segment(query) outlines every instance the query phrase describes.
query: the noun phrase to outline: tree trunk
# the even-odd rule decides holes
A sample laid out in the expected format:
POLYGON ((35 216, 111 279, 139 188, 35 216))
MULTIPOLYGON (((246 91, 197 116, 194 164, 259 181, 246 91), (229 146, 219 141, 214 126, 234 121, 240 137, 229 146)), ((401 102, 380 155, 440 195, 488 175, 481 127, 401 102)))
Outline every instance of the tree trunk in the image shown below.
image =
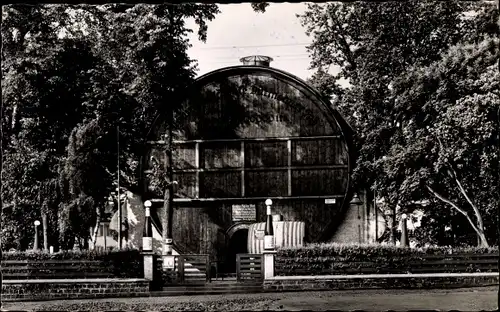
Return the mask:
POLYGON ((171 211, 172 207, 171 206, 171 188, 167 187, 164 194, 164 200, 162 220, 162 229, 163 227, 162 236, 162 245, 163 251, 165 251, 167 239, 172 237, 168 234, 171 234, 171 219, 172 221, 171 211))
MULTIPOLYGON (((173 140, 172 136, 173 132, 172 130, 173 126, 173 113, 172 109, 169 109, 168 114, 168 121, 167 138, 165 146, 165 150, 164 167, 166 175, 166 187, 164 195, 164 211, 162 220, 163 232, 162 230, 163 246, 163 254, 170 254, 172 250, 167 250, 167 244, 172 249, 172 232, 173 210, 173 184, 172 186, 173 178, 173 161, 172 156, 173 140), (166 243, 168 239, 170 242, 166 243)), ((168 8, 171 10, 171 7, 168 8)))
MULTIPOLYGON (((92 249, 95 249, 96 245, 96 241, 98 232, 100 226, 101 218, 101 209, 97 208, 96 207, 96 212, 97 214, 96 219, 96 223, 92 234, 91 241, 92 245, 92 249)), ((103 234, 105 234, 104 232, 103 234)))
POLYGON ((457 206, 457 205, 447 198, 437 192, 429 186, 426 186, 429 191, 437 198, 453 207, 455 210, 459 212, 466 217, 469 223, 473 228, 479 238, 479 241, 478 246, 481 247, 489 247, 486 237, 484 233, 484 228, 482 223, 482 219, 477 219, 480 221, 479 224, 474 223, 473 221, 466 211, 457 206))
POLYGON ((450 165, 452 176, 457 184, 461 193, 466 199, 469 204, 472 208, 476 216, 477 222, 477 229, 476 231, 478 235, 478 246, 483 247, 487 247, 489 246, 486 239, 484 232, 484 225, 482 217, 480 212, 477 206, 472 200, 465 189, 458 177, 458 175, 454 168, 450 165))
MULTIPOLYGON (((396 210, 395 206, 390 208, 391 210, 391 215, 389 215, 388 222, 388 227, 389 243, 393 245, 396 245, 396 226, 397 228, 396 219, 396 210)), ((388 203, 389 206, 392 206, 391 203, 388 203)))
POLYGON ((43 250, 46 252, 48 252, 48 222, 47 213, 42 211, 41 216, 42 220, 43 232, 43 250))
MULTIPOLYGON (((472 208, 475 214, 477 219, 477 223, 473 222, 473 221, 466 211, 462 209, 448 199, 434 191, 431 187, 427 186, 427 189, 436 197, 442 201, 450 205, 466 217, 478 236, 478 246, 483 247, 490 247, 485 236, 484 231, 483 219, 479 210, 470 197, 462 184, 454 167, 452 163, 448 162, 448 174, 451 178, 455 180, 459 190, 464 197, 472 208)), ((445 148, 443 143, 439 137, 437 137, 439 144, 441 149, 444 150, 445 148)))
POLYGON ((88 250, 89 248, 89 241, 87 235, 86 238, 82 238, 83 242, 83 248, 84 250, 88 250))
POLYGON ((396 245, 396 230, 397 226, 396 221, 396 209, 395 206, 392 210, 392 217, 391 234, 391 243, 394 245, 396 245))
POLYGON ((487 241, 486 237, 484 233, 484 230, 480 230, 478 234, 478 247, 489 247, 489 243, 487 241))
POLYGON ((20 236, 19 236, 15 239, 16 243, 16 250, 19 251, 23 251, 22 237, 20 236))
POLYGON ((394 244, 394 239, 393 222, 393 218, 391 214, 388 219, 388 230, 389 242, 390 244, 394 244))

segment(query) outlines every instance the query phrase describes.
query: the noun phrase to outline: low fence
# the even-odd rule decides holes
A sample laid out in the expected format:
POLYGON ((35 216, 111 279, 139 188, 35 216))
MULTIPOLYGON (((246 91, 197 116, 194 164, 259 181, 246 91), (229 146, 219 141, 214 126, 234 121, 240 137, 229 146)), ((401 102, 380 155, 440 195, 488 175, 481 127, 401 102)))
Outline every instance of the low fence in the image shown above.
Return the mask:
POLYGON ((262 281, 263 279, 262 269, 263 265, 263 258, 262 254, 236 254, 236 265, 237 281, 240 282, 250 281, 253 282, 258 281, 262 281))
POLYGON ((163 270, 163 258, 159 255, 155 256, 155 269, 154 278, 157 285, 167 286, 172 285, 181 285, 204 284, 210 281, 210 268, 209 255, 205 254, 190 254, 188 255, 175 255, 175 264, 173 270, 163 270))
POLYGON ((144 258, 140 251, 136 250, 119 250, 110 252, 102 253, 94 251, 63 251, 54 253, 26 251, 28 252, 8 252, 2 254, 1 267, 3 277, 5 280, 46 279, 61 279, 116 278, 144 278, 143 264, 144 258))
POLYGON ((67 279, 90 278, 111 278, 116 276, 113 268, 102 261, 96 260, 43 260, 39 261, 29 260, 5 260, 1 262, 2 276, 4 280, 40 279, 67 279))
POLYGON ((299 258, 291 258, 280 256, 276 256, 275 267, 276 276, 319 275, 379 274, 429 273, 454 273, 499 272, 498 267, 499 253, 491 253, 489 254, 457 254, 435 255, 424 255, 407 259, 403 258, 395 259, 384 259, 384 257, 377 257, 370 261, 354 261, 350 259, 338 257, 321 257, 299 258))
POLYGON ((451 254, 453 255, 439 256, 426 256, 424 261, 410 261, 408 269, 410 273, 437 273, 445 271, 451 273, 463 273, 486 272, 499 272, 498 268, 499 254, 451 254))

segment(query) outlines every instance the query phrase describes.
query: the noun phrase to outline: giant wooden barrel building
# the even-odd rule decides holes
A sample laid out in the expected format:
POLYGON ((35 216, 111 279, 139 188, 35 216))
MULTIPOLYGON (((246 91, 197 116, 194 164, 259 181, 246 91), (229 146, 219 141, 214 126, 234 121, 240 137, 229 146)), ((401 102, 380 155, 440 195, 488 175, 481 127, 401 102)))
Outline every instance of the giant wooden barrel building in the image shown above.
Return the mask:
MULTIPOLYGON (((243 65, 219 69, 198 78, 190 88, 187 96, 182 102, 182 109, 175 113, 176 127, 173 137, 175 148, 173 156, 174 166, 174 178, 178 183, 174 190, 173 237, 174 244, 181 253, 207 253, 215 260, 231 262, 237 253, 247 252, 248 227, 253 223, 265 221, 266 208, 264 202, 268 197, 273 200, 273 213, 281 214, 285 221, 305 221, 305 242, 317 242, 330 240, 350 200, 349 175, 354 163, 351 129, 339 113, 312 88, 302 80, 284 71, 269 67, 270 57, 246 57, 243 65)), ((147 160, 163 158, 160 144, 165 138, 166 120, 160 117, 152 128, 147 160)), ((146 199, 152 199, 158 222, 162 207, 162 194, 145 194, 146 199)))

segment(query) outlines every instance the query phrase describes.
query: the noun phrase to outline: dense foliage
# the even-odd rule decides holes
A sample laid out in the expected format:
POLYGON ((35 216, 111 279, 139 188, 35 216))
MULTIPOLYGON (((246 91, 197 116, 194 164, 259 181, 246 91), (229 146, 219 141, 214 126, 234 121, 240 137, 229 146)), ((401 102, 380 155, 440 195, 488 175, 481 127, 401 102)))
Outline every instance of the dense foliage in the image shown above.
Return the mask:
MULTIPOLYGON (((398 137, 400 144, 391 146, 389 153, 389 160, 385 166, 385 171, 398 186, 392 189, 393 194, 397 193, 400 201, 421 200, 424 190, 440 203, 439 207, 448 206, 469 221, 469 225, 477 234, 481 245, 486 246, 490 243, 496 244, 499 196, 498 191, 498 126, 497 113, 500 107, 500 76, 497 64, 500 57, 497 39, 488 38, 475 44, 453 46, 440 60, 428 66, 412 70, 395 82, 393 92, 402 123, 404 127, 398 137), (404 175, 400 168, 405 168, 404 175)), ((391 190, 391 186, 385 185, 387 189, 391 190)))
POLYGON ((279 255, 292 257, 299 254, 319 257, 324 256, 360 257, 364 257, 364 259, 369 259, 373 258, 375 254, 386 257, 396 254, 405 255, 417 254, 422 255, 463 254, 461 253, 473 254, 494 254, 499 252, 498 247, 460 247, 438 246, 415 248, 408 248, 384 244, 377 245, 369 244, 351 244, 329 243, 323 243, 319 244, 307 244, 306 246, 281 248, 277 251, 279 255))
POLYGON ((63 251, 52 253, 47 253, 39 251, 24 251, 4 252, 2 260, 32 260, 36 261, 49 260, 98 260, 114 258, 120 258, 124 259, 131 258, 136 258, 138 259, 142 257, 140 251, 136 250, 130 250, 113 251, 99 251, 95 250, 87 251, 63 251))
MULTIPOLYGON (((104 273, 109 273, 114 277, 119 277, 134 278, 143 277, 143 255, 137 250, 121 250, 119 251, 104 252, 90 251, 83 251, 79 252, 71 251, 58 252, 53 254, 41 252, 35 252, 31 251, 25 252, 4 252, 2 255, 2 260, 13 260, 28 261, 29 265, 26 269, 31 270, 36 269, 48 272, 52 271, 54 267, 45 263, 46 260, 74 260, 83 262, 75 264, 82 268, 87 272, 93 272, 90 270, 95 270, 95 265, 84 261, 99 261, 99 272, 104 273), (85 270, 85 266, 90 266, 92 269, 85 270)), ((64 270, 59 269, 54 273, 64 274, 64 270)))
POLYGON ((371 274, 420 273, 424 272, 431 273, 436 273, 435 269, 440 269, 440 273, 459 272, 473 272, 497 270, 498 252, 498 247, 491 248, 465 247, 461 248, 443 247, 407 248, 390 245, 331 244, 313 244, 302 247, 286 248, 279 249, 276 257, 276 269, 279 275, 312 275, 345 274, 371 274), (444 259, 457 254, 466 256, 461 261, 469 264, 465 267, 454 260, 447 263, 444 259), (490 255, 494 258, 489 258, 490 264, 485 263, 485 257, 475 259, 482 255, 490 255), (432 267, 423 265, 432 262, 432 267))
POLYGON ((120 144, 120 186, 131 191, 139 191, 140 165, 144 140, 154 118, 159 112, 173 109, 174 95, 195 77, 196 63, 187 56, 189 43, 185 36, 192 31, 184 24, 188 18, 193 18, 199 27, 198 33, 201 40, 205 40, 207 33, 206 21, 213 19, 218 12, 217 6, 212 4, 158 5, 23 5, 3 6, 2 41, 2 131, 2 195, 4 204, 2 208, 2 249, 29 249, 35 219, 42 219, 45 249, 51 244, 67 250, 77 242, 84 248, 90 237, 89 230, 99 219, 110 192, 117 187, 118 140, 120 144))
MULTIPOLYGON (((15 4, 2 7, 2 73, 1 140, 2 250, 32 248, 33 240, 33 221, 42 219, 43 247, 53 246, 67 250, 76 245, 86 249, 89 240, 95 242, 97 227, 110 193, 117 189, 119 175, 121 191, 141 192, 141 164, 146 137, 153 121, 160 114, 172 114, 184 89, 196 76, 196 62, 186 53, 190 45, 188 35, 195 31, 202 42, 207 38, 207 25, 219 12, 218 5, 187 3, 181 5, 163 4, 115 4, 93 5, 53 4, 47 5, 15 4), (193 20, 196 29, 191 29, 187 20, 193 20), (88 233, 91 226, 95 228, 94 233, 88 233)), ((153 177, 152 184, 160 185, 166 191, 164 170, 153 177)), ((263 13, 268 3, 252 3, 252 9, 263 13)))
MULTIPOLYGON (((32 247, 33 221, 41 219, 44 247, 52 246, 68 249, 79 243, 83 248, 98 232, 89 233, 89 227, 98 223, 108 196, 117 186, 117 175, 124 189, 140 193, 141 163, 144 140, 157 113, 172 113, 182 90, 195 76, 197 63, 186 54, 190 44, 186 35, 194 31, 185 23, 190 18, 196 22, 199 40, 206 40, 208 23, 220 12, 216 4, 187 4, 180 5, 111 4, 101 5, 44 5, 16 4, 2 7, 2 63, 1 144, 2 249, 26 249, 32 247)), ((499 160, 496 151, 498 139, 494 132, 499 104, 499 74, 495 65, 498 59, 498 11, 492 2, 409 1, 378 4, 367 2, 312 4, 300 19, 313 39, 310 51, 313 58, 312 67, 318 71, 312 81, 340 110, 356 130, 359 157, 353 180, 359 189, 375 188, 391 210, 409 211, 415 201, 429 201, 422 226, 415 234, 423 241, 442 243, 443 228, 451 226, 453 234, 452 244, 470 243, 470 234, 476 235, 481 246, 496 244, 499 236, 495 234, 499 198, 497 174, 499 160), (332 66, 340 68, 339 74, 333 74, 327 69, 332 66), (339 85, 343 79, 351 85, 346 88, 339 85)), ((168 192, 170 183, 165 168, 158 168, 152 184, 168 192)), ((252 3, 254 10, 264 12, 268 3, 252 3)))
POLYGON ((500 101, 498 91, 499 74, 497 66, 498 56, 498 12, 494 3, 449 1, 409 1, 376 3, 365 2, 310 4, 300 19, 314 42, 308 48, 313 59, 310 67, 317 70, 311 81, 343 114, 355 130, 359 158, 352 178, 358 190, 369 189, 375 190, 394 217, 389 219, 392 239, 394 241, 397 216, 404 212, 410 212, 422 202, 430 203, 424 208, 426 214, 418 234, 425 242, 442 243, 439 237, 443 229, 455 224, 452 228, 457 234, 451 244, 476 243, 485 246, 498 243, 495 231, 499 198, 498 186, 497 115, 500 101), (451 216, 442 222, 434 222, 444 215, 451 216), (470 242, 470 233, 479 238, 470 242))

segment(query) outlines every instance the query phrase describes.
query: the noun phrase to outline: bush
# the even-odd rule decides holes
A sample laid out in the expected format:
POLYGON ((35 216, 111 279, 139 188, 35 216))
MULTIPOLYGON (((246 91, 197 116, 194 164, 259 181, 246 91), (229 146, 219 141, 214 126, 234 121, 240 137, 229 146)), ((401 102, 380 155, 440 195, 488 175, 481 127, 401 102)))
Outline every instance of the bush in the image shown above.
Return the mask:
MULTIPOLYGON (((487 254, 498 255, 498 247, 485 248, 471 247, 463 248, 441 247, 415 248, 406 248, 388 245, 346 244, 331 243, 327 244, 312 244, 302 247, 283 248, 278 251, 276 259, 276 271, 278 275, 299 275, 308 274, 312 275, 329 274, 344 274, 405 273, 424 270, 419 266, 427 261, 436 261, 429 256, 441 256, 458 255, 463 255, 463 259, 467 261, 480 254, 487 254)), ((473 259, 470 266, 465 269, 443 264, 443 272, 457 272, 461 270, 471 272, 481 271, 481 266, 475 266, 473 259)), ((435 268, 428 269, 434 272, 435 268)))
POLYGON ((51 254, 49 253, 39 251, 13 252, 2 252, 2 260, 26 260, 36 262, 38 262, 37 267, 43 268, 43 261, 52 260, 101 261, 100 269, 103 272, 110 272, 116 277, 138 278, 143 277, 143 257, 138 250, 103 251, 92 251, 63 251, 51 254))
POLYGON ((293 257, 310 256, 308 257, 336 256, 362 258, 369 258, 377 256, 384 257, 397 255, 401 256, 406 255, 432 255, 455 254, 477 254, 498 253, 498 247, 481 248, 479 247, 434 247, 412 248, 407 248, 391 245, 355 244, 323 243, 319 244, 311 244, 301 247, 293 247, 281 248, 278 252, 279 256, 293 257))

